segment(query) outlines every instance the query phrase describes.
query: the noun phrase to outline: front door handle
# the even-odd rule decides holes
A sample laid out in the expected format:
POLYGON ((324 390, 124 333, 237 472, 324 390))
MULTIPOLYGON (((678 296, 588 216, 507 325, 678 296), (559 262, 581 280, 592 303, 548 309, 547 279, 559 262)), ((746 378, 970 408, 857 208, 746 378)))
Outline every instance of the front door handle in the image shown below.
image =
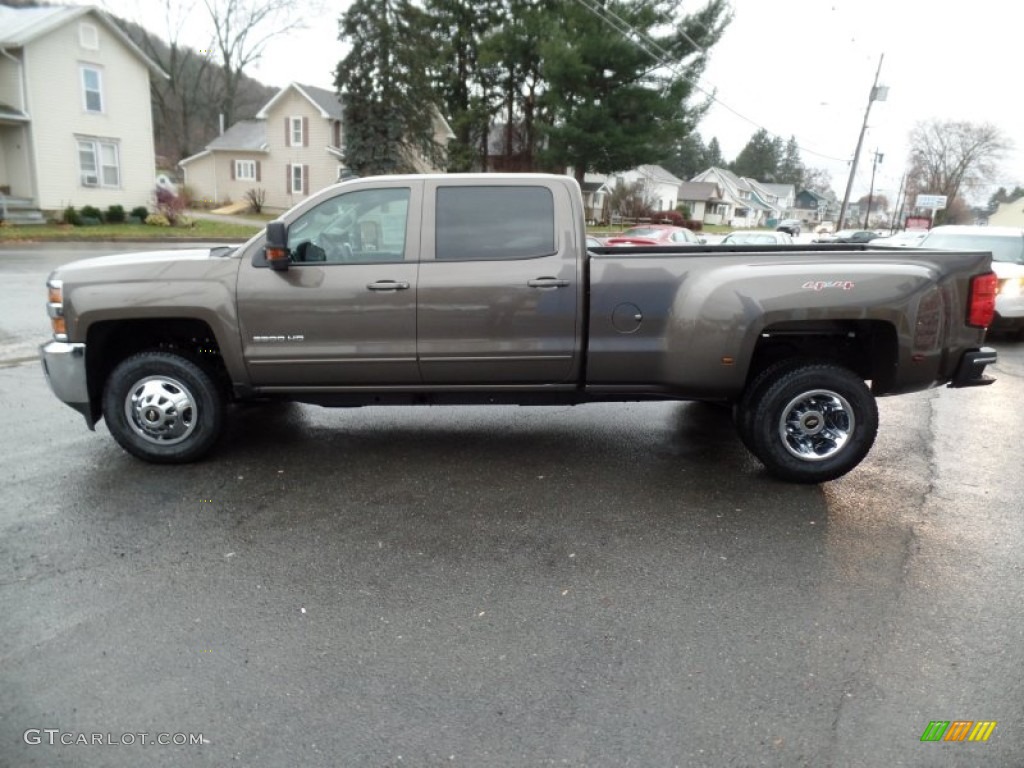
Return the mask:
POLYGON ((391 280, 381 280, 367 285, 367 289, 374 291, 391 291, 406 290, 410 288, 410 284, 407 282, 402 282, 391 280))
POLYGON ((554 288, 567 287, 570 281, 549 277, 540 278, 529 280, 527 284, 529 287, 540 288, 554 288))

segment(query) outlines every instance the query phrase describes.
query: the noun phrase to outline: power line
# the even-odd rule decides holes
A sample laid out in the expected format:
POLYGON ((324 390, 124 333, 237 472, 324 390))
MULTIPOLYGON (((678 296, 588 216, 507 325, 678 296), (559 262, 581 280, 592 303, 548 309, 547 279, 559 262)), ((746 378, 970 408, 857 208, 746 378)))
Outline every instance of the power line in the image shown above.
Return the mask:
MULTIPOLYGON (((746 122, 776 138, 783 139, 784 137, 741 113, 717 97, 717 88, 709 82, 709 86, 715 91, 709 91, 685 73, 680 71, 675 63, 670 60, 671 54, 647 34, 639 30, 610 9, 603 8, 590 0, 577 0, 577 2, 592 13, 599 19, 610 26, 654 59, 657 65, 666 67, 679 77, 685 80, 715 103, 746 122), (661 55, 656 55, 655 50, 661 55)), ((802 151, 821 158, 838 162, 849 163, 849 159, 837 157, 808 148, 799 143, 802 151)), ((680 34, 703 55, 708 56, 707 51, 693 40, 685 31, 680 29, 680 34)))

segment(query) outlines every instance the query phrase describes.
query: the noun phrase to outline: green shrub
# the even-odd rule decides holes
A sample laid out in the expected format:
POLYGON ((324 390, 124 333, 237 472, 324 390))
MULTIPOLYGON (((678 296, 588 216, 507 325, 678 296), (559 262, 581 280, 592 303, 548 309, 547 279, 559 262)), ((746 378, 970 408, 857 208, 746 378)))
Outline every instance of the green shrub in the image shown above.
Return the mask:
POLYGON ((63 213, 63 223, 81 227, 82 223, 81 215, 77 212, 73 206, 68 206, 63 213))
POLYGON ((105 213, 105 221, 108 223, 124 223, 126 219, 126 215, 123 206, 119 205, 110 205, 105 213))
POLYGON ((80 213, 83 218, 95 219, 102 223, 103 218, 102 213, 99 208, 89 205, 81 207, 80 213))
POLYGON ((131 210, 130 215, 138 219, 143 222, 145 221, 149 214, 148 209, 144 206, 137 206, 131 210))

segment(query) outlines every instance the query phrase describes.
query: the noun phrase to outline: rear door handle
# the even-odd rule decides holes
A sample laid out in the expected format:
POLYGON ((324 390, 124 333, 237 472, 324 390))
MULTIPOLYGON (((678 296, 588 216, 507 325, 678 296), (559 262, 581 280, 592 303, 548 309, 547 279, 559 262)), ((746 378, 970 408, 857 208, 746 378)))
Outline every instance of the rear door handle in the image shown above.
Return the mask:
POLYGON ((381 280, 367 285, 367 289, 374 291, 391 291, 406 290, 410 288, 410 284, 407 282, 402 282, 391 280, 381 280))
POLYGON ((535 279, 529 280, 527 284, 529 287, 540 288, 557 288, 569 286, 569 281, 550 277, 544 277, 535 279))

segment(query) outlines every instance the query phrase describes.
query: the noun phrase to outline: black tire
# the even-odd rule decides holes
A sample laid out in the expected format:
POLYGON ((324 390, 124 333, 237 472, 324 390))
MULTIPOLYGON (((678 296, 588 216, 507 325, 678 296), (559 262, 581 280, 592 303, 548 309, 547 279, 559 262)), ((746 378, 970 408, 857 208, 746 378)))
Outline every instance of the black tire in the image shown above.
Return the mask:
POLYGON ((871 449, 877 433, 878 423, 877 404, 864 381, 848 369, 830 363, 812 363, 793 368, 782 369, 761 386, 752 407, 753 415, 750 433, 755 454, 771 474, 780 479, 799 483, 816 484, 840 477, 858 465, 871 449))
POLYGON ((786 372, 808 365, 812 362, 805 358, 790 358, 772 363, 752 378, 742 395, 734 407, 733 414, 734 423, 741 441, 746 448, 756 456, 756 452, 753 437, 753 428, 756 404, 761 398, 766 387, 786 372))
POLYGON ((141 459, 155 463, 185 463, 199 459, 211 450, 221 435, 225 413, 225 400, 213 376, 193 361, 173 353, 153 351, 138 354, 126 359, 115 368, 107 380, 103 396, 103 415, 109 431, 124 450, 141 459))

